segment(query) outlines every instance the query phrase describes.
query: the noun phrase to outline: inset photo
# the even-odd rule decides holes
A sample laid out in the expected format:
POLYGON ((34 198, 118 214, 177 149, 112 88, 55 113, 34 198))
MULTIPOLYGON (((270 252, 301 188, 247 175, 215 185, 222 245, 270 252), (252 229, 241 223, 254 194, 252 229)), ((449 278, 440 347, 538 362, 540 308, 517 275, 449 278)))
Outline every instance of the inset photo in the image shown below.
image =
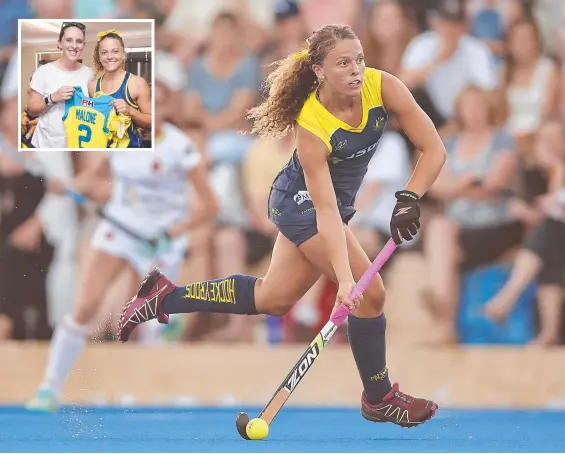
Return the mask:
POLYGON ((141 150, 152 150, 154 141, 152 88, 154 75, 154 19, 112 21, 108 20, 40 19, 20 20, 18 25, 19 39, 19 102, 21 139, 19 150, 29 149, 57 151, 87 149, 91 151, 105 151, 112 148, 133 148, 141 150))

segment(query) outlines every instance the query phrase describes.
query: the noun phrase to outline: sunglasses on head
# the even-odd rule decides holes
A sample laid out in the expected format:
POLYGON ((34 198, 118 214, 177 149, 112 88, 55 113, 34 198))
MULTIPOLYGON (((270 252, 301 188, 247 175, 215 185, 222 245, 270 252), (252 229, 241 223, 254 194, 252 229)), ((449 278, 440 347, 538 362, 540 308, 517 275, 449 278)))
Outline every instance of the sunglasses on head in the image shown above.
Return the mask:
POLYGON ((84 24, 77 22, 63 22, 62 26, 62 30, 63 29, 70 27, 76 27, 80 29, 84 32, 86 30, 86 26, 84 24))

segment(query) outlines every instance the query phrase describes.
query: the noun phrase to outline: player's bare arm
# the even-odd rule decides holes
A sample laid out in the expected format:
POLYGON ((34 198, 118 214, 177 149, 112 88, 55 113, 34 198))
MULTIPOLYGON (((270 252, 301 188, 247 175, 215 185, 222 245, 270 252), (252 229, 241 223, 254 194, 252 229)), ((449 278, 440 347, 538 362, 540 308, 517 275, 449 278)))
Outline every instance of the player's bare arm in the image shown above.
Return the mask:
POLYGON ((383 103, 387 111, 395 114, 403 130, 414 145, 422 154, 417 163, 414 172, 405 189, 421 196, 425 194, 437 178, 446 160, 446 152, 445 147, 437 131, 429 117, 419 106, 406 86, 397 78, 390 74, 382 72, 382 91, 383 103))
POLYGON ((151 98, 149 86, 144 79, 132 74, 129 85, 130 94, 135 102, 138 106, 140 110, 133 109, 129 109, 129 115, 134 123, 139 127, 144 128, 151 128, 151 98))

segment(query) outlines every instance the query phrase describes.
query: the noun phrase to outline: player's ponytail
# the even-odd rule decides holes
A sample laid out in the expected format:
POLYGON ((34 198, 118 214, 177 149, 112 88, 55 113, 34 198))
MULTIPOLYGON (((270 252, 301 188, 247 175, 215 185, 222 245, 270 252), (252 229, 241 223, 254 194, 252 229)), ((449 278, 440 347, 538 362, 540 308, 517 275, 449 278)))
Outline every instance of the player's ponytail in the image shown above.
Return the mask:
POLYGON ((356 39, 356 35, 349 26, 329 25, 314 33, 312 37, 307 40, 307 47, 301 51, 286 58, 275 62, 276 68, 266 79, 265 84, 268 91, 268 98, 259 105, 249 110, 247 118, 252 121, 251 133, 263 137, 281 137, 287 134, 294 126, 296 119, 309 95, 318 87, 320 83, 312 68, 315 65, 322 65, 325 58, 338 41, 345 39, 356 39))

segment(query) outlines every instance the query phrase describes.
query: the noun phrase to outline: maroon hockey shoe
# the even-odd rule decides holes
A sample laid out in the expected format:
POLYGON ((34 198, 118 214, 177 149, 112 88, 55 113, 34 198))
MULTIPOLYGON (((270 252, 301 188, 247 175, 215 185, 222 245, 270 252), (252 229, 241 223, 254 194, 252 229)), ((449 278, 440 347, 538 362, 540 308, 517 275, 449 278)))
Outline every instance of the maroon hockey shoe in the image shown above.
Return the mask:
POLYGON ((362 398, 361 414, 367 420, 375 422, 390 422, 403 427, 415 427, 425 422, 433 417, 439 406, 435 403, 425 399, 412 397, 399 391, 399 387, 398 383, 394 383, 390 391, 382 398, 381 402, 376 404, 372 404, 368 401, 363 391, 362 398))
POLYGON ((160 311, 164 298, 175 289, 175 285, 170 282, 157 268, 152 268, 141 283, 137 294, 128 302, 123 311, 119 323, 119 338, 121 342, 126 342, 135 328, 140 324, 156 318, 161 324, 168 324, 169 320, 169 315, 160 311))

